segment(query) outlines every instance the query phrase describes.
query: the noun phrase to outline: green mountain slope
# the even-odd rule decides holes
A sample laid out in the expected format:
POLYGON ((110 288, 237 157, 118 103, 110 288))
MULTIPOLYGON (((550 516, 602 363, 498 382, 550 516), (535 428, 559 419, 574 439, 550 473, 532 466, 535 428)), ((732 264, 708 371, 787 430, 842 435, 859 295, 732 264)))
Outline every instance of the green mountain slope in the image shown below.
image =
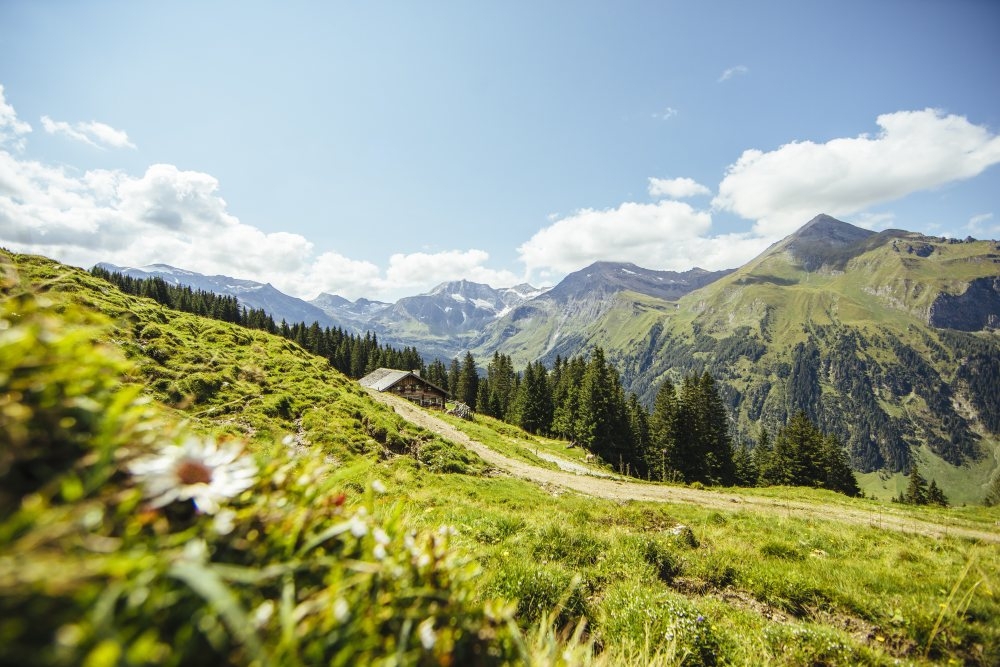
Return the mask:
POLYGON ((511 356, 517 364, 583 354, 598 344, 621 373, 624 385, 650 407, 662 380, 707 370, 721 382, 734 420, 733 428, 742 440, 754 440, 762 426, 773 432, 799 409, 847 444, 853 467, 862 473, 866 492, 893 497, 912 463, 929 469, 956 502, 979 502, 997 462, 1000 436, 1000 243, 993 241, 956 241, 895 230, 876 233, 821 215, 737 271, 713 276, 698 288, 668 296, 619 285, 614 278, 575 287, 584 275, 595 281, 593 269, 578 272, 547 294, 515 310, 482 337, 473 352, 484 360, 497 351, 511 356), (572 298, 554 298, 564 291, 572 298))
POLYGON ((615 350, 629 348, 641 341, 662 313, 672 309, 672 301, 729 273, 725 271, 711 272, 696 268, 686 272, 654 271, 626 263, 598 262, 568 276, 554 288, 520 306, 490 325, 472 346, 473 354, 486 359, 496 351, 509 355, 518 368, 538 359, 550 364, 559 355, 565 358, 585 352, 596 345, 615 350))
POLYGON ((914 461, 937 468, 959 467, 964 473, 949 475, 949 492, 963 500, 979 499, 992 469, 1000 426, 1000 337, 989 324, 997 324, 991 302, 962 300, 962 295, 1000 277, 1000 244, 989 241, 958 242, 896 231, 874 234, 823 216, 737 271, 679 300, 675 310, 665 314, 636 348, 618 351, 632 390, 651 401, 662 378, 706 368, 725 385, 738 432, 752 438, 759 423, 771 429, 802 409, 826 431, 838 434, 849 446, 853 466, 863 472, 905 472, 914 461), (962 331, 952 328, 977 323, 979 331, 962 331))
MULTIPOLYGON (((879 527, 886 504, 810 489, 769 489, 759 492, 699 491, 717 496, 713 506, 608 500, 539 485, 492 470, 462 446, 410 423, 294 344, 278 337, 165 309, 150 300, 126 296, 87 273, 40 258, 0 254, 0 438, 0 619, 0 663, 21 665, 412 664, 659 665, 696 664, 995 664, 1000 654, 1000 550, 950 534, 935 538, 879 527), (188 500, 150 507, 133 465, 179 438, 210 439, 228 447, 230 435, 248 441, 256 471, 250 487, 222 494, 218 514, 198 513, 188 500), (9 474, 30 460, 46 462, 29 480, 9 474), (841 509, 872 520, 844 524, 837 518, 841 509), (785 510, 789 502, 816 509, 805 517, 785 510)), ((923 509, 892 507, 893 520, 962 525, 995 534, 996 508, 923 509)), ((480 439, 512 449, 558 453, 564 446, 485 419, 471 425, 480 439)))

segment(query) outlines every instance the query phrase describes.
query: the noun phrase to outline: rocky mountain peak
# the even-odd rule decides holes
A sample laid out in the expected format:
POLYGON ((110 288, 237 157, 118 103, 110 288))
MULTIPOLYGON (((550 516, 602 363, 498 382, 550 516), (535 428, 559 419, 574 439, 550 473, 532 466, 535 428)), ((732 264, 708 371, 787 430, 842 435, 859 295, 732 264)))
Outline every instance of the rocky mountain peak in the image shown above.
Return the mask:
POLYGON ((777 246, 779 250, 789 250, 806 271, 814 271, 825 265, 841 268, 858 252, 862 251, 863 242, 876 234, 876 233, 836 219, 826 214, 819 214, 777 246))
POLYGON ((825 214, 819 214, 790 236, 791 240, 818 242, 841 246, 852 245, 857 242, 875 234, 876 233, 842 221, 825 214))

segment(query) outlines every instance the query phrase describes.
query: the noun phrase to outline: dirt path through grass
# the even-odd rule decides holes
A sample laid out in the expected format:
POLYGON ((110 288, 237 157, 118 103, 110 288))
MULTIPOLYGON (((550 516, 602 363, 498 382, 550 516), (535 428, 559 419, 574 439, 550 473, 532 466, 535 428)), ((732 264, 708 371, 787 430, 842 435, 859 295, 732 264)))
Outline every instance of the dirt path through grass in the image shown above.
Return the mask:
POLYGON ((541 485, 565 488, 587 495, 608 499, 693 504, 714 509, 733 511, 745 510, 812 520, 831 520, 901 532, 936 537, 954 536, 989 542, 1000 543, 1000 528, 992 531, 913 518, 883 505, 870 511, 831 504, 819 504, 732 493, 725 490, 696 489, 637 481, 626 481, 543 468, 505 456, 468 436, 453 426, 407 401, 391 395, 369 391, 373 399, 390 406, 403 418, 445 438, 468 447, 489 464, 512 475, 541 485))

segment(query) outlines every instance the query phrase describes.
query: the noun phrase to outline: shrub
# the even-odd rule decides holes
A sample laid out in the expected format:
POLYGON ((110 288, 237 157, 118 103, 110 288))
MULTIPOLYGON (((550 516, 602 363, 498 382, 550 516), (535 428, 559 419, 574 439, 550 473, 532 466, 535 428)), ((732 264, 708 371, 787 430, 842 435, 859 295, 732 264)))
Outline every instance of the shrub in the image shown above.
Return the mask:
POLYGON ((607 549, 607 543, 585 530, 564 528, 556 524, 548 524, 538 532, 532 548, 532 556, 538 561, 561 561, 574 566, 592 565, 607 549))
POLYGON ((282 393, 271 395, 264 399, 263 411, 265 415, 273 417, 281 417, 285 419, 290 419, 293 414, 294 403, 292 399, 289 395, 282 393))
POLYGON ((599 635, 617 643, 641 646, 645 643, 661 648, 668 658, 667 663, 689 665, 713 665, 718 651, 718 641, 711 623, 698 609, 682 598, 673 595, 660 587, 644 586, 634 581, 623 581, 608 586, 601 607, 603 611, 600 620, 599 635))
POLYGON ((583 617, 587 616, 587 603, 576 578, 560 564, 541 565, 519 559, 513 559, 497 565, 484 591, 487 596, 515 600, 517 605, 516 617, 523 626, 545 618, 547 614, 555 610, 554 625, 560 628, 573 627, 583 617))
POLYGON ((439 438, 435 438, 419 446, 417 453, 417 459, 433 472, 444 473, 454 473, 474 475, 481 475, 486 469, 486 464, 476 454, 465 448, 439 438))
POLYGON ((642 536, 641 553, 644 561, 653 567, 658 578, 665 583, 670 583, 682 571, 682 562, 673 551, 667 540, 657 536, 642 536))
POLYGON ((809 625, 779 626, 770 626, 765 629, 765 638, 770 648, 785 664, 800 665, 855 665, 869 663, 845 639, 832 629, 809 625))
POLYGON ((524 528, 525 524, 523 519, 506 515, 493 516, 491 515, 478 522, 475 528, 475 536, 478 541, 485 544, 497 544, 504 541, 524 528))

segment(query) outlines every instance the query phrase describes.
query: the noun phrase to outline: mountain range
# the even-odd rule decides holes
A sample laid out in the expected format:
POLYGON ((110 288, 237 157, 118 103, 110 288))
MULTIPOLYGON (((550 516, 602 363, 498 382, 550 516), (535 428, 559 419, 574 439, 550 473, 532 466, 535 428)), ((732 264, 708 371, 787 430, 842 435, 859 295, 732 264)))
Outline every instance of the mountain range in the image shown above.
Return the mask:
POLYGON ((527 285, 498 289, 467 281, 444 282, 426 294, 403 298, 393 304, 324 294, 310 302, 283 295, 271 286, 219 276, 208 277, 161 265, 135 269, 105 268, 237 296, 246 306, 267 309, 277 320, 313 322, 354 332, 371 331, 390 346, 415 346, 425 358, 453 358, 469 349, 482 365, 497 351, 510 356, 518 369, 531 361, 585 354, 597 344, 620 372, 624 386, 650 406, 662 381, 707 371, 717 379, 733 417, 733 431, 741 441, 754 441, 762 427, 773 430, 799 410, 845 442, 867 492, 893 495, 909 466, 919 463, 950 488, 968 488, 970 499, 987 483, 1000 449, 1000 244, 995 241, 960 240, 926 236, 901 230, 869 231, 821 214, 741 268, 728 271, 655 271, 624 263, 599 262, 572 274, 547 291, 527 285))

